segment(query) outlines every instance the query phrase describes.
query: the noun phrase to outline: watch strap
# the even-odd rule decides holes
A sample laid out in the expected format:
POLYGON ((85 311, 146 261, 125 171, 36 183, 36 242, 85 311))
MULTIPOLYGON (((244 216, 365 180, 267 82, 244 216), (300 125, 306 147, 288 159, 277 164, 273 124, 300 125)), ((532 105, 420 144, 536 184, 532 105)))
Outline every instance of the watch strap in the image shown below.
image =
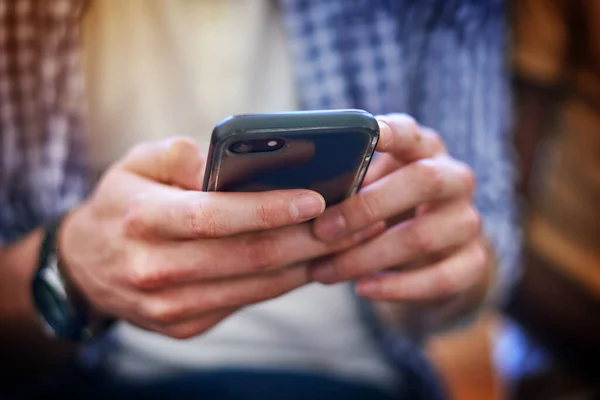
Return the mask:
POLYGON ((63 218, 59 218, 46 226, 44 236, 40 250, 39 264, 33 282, 33 294, 34 302, 48 333, 53 336, 67 341, 83 341, 91 339, 110 327, 114 320, 101 316, 92 309, 87 301, 70 279, 61 266, 60 254, 58 248, 58 234, 63 218))

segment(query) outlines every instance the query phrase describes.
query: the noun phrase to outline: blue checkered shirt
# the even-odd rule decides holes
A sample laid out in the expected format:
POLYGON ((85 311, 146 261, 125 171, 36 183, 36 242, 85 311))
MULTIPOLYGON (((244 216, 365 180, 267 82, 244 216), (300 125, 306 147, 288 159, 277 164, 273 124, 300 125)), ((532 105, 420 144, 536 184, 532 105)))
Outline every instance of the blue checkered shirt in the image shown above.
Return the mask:
POLYGON ((325 2, 306 0, 282 0, 292 41, 296 72, 302 105, 309 109, 357 107, 378 114, 403 111, 414 116, 418 121, 439 131, 445 141, 451 155, 469 164, 477 174, 476 205, 483 215, 484 228, 500 257, 496 294, 503 298, 519 276, 520 236, 515 205, 514 188, 515 171, 510 140, 510 103, 508 73, 506 66, 506 6, 503 0, 332 0, 325 2))

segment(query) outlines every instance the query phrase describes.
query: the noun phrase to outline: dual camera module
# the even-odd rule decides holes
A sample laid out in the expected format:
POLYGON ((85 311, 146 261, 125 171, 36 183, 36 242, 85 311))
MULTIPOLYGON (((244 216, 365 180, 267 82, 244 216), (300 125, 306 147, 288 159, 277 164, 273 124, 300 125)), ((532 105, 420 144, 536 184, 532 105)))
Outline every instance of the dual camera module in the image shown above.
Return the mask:
POLYGON ((231 144, 228 149, 231 153, 238 154, 260 153, 277 151, 285 146, 285 142, 283 139, 273 138, 269 138, 265 139, 257 139, 251 140, 237 141, 231 144))

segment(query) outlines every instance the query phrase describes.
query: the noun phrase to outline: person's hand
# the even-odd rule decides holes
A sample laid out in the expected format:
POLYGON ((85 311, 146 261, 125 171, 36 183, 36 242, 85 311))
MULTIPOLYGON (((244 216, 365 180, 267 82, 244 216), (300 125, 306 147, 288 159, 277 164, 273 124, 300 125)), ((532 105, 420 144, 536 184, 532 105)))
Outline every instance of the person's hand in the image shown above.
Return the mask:
POLYGON ((480 215, 473 205, 474 175, 466 165, 448 156, 440 137, 432 130, 419 126, 410 116, 396 114, 378 118, 381 132, 377 150, 381 153, 370 168, 361 192, 335 207, 328 208, 314 223, 314 235, 324 241, 337 240, 378 222, 387 221, 388 229, 378 237, 340 253, 315 262, 310 269, 313 280, 328 284, 349 280, 358 280, 356 288, 358 293, 374 300, 391 301, 434 301, 469 291, 477 286, 484 286, 488 259, 481 236, 480 215))
POLYGON ((178 139, 139 145, 106 173, 92 197, 66 219, 60 231, 59 248, 66 273, 91 306, 101 314, 126 320, 140 327, 178 338, 186 338, 205 331, 240 307, 281 295, 309 282, 306 265, 300 262, 348 248, 360 241, 384 230, 383 224, 376 225, 359 234, 331 242, 320 241, 312 235, 309 224, 301 224, 321 214, 325 207, 324 199, 314 191, 292 190, 257 193, 209 193, 200 191, 204 164, 197 147, 190 140, 178 139))

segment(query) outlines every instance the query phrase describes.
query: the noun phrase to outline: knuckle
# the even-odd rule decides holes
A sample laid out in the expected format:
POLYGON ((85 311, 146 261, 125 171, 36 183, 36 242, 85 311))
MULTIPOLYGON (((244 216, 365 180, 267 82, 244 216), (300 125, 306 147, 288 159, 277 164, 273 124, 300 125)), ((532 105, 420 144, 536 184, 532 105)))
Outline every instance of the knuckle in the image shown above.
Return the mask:
POLYGON ((436 131, 432 129, 427 129, 427 135, 428 139, 431 143, 431 147, 434 153, 441 151, 445 149, 445 144, 440 134, 436 131))
POLYGON ((171 323, 177 320, 182 315, 179 307, 171 301, 163 298, 158 298, 156 299, 148 299, 144 307, 143 306, 145 317, 157 324, 162 325, 171 323))
POLYGON ((358 217, 362 223, 359 225, 364 225, 370 222, 375 222, 377 217, 377 211, 380 207, 378 203, 379 198, 375 196, 370 196, 363 194, 359 194, 354 197, 355 208, 350 204, 351 211, 344 207, 345 204, 340 207, 346 221, 351 221, 358 217))
POLYGON ((145 195, 139 194, 141 195, 134 196, 128 201, 123 219, 123 229, 124 235, 133 238, 139 238, 147 236, 150 232, 152 227, 150 221, 147 220, 143 211, 146 200, 145 199, 145 195))
POLYGON ((245 244, 246 254, 246 258, 250 268, 254 272, 259 272, 273 269, 281 263, 283 256, 275 238, 270 232, 264 232, 250 237, 245 244))
POLYGON ((474 265, 478 271, 483 271, 487 265, 489 260, 488 259, 488 252, 487 252, 482 244, 480 244, 476 246, 473 252, 473 263, 474 265))
POLYGON ((425 198, 433 198, 439 195, 442 191, 444 187, 444 179, 441 169, 430 159, 423 159, 416 162, 417 174, 417 181, 420 182, 420 186, 422 194, 425 198))
POLYGON ((173 162, 177 162, 185 157, 190 155, 195 154, 199 151, 199 147, 192 139, 184 137, 174 137, 176 138, 167 139, 167 148, 166 155, 169 160, 173 162))
POLYGON ((415 219, 410 223, 406 238, 406 242, 410 253, 414 255, 420 255, 426 253, 430 251, 433 245, 433 237, 432 233, 428 231, 427 226, 418 219, 415 219))
POLYGON ((193 235, 197 237, 207 237, 211 238, 218 237, 220 232, 220 226, 219 222, 223 217, 219 215, 219 211, 202 203, 192 203, 187 209, 185 219, 187 222, 188 228, 193 235))
POLYGON ((474 234, 480 233, 482 229, 482 219, 481 215, 477 209, 473 206, 469 206, 466 213, 466 217, 465 217, 467 229, 474 234))
POLYGON ((258 220, 260 226, 265 229, 269 229, 275 225, 277 221, 277 214, 274 209, 267 204, 262 203, 257 206, 256 211, 256 216, 258 220))
POLYGON ((436 287, 435 291, 440 297, 452 295, 459 291, 460 287, 460 281, 457 277, 457 275, 452 267, 452 264, 446 262, 439 264, 438 269, 437 278, 435 283, 436 287))
POLYGON ((165 146, 164 159, 165 167, 175 166, 194 158, 199 152, 199 148, 193 140, 183 137, 176 137, 174 138, 167 139, 163 142, 164 148, 165 146))
POLYGON ((415 135, 416 134, 420 134, 420 126, 416 119, 410 115, 406 114, 400 114, 398 118, 400 123, 403 128, 404 129, 411 134, 415 135))
POLYGON ((168 268, 160 268, 154 267, 149 263, 138 263, 129 268, 128 277, 128 282, 132 287, 143 290, 149 289, 153 289, 161 287, 169 280, 166 272, 168 268))
POLYGON ((144 268, 140 268, 132 267, 129 271, 127 279, 130 285, 135 288, 142 289, 147 288, 150 280, 148 275, 144 268))
POLYGON ((460 181, 464 186, 466 192, 471 193, 474 191, 476 184, 476 175, 471 167, 464 163, 460 162, 458 169, 458 173, 460 181))

